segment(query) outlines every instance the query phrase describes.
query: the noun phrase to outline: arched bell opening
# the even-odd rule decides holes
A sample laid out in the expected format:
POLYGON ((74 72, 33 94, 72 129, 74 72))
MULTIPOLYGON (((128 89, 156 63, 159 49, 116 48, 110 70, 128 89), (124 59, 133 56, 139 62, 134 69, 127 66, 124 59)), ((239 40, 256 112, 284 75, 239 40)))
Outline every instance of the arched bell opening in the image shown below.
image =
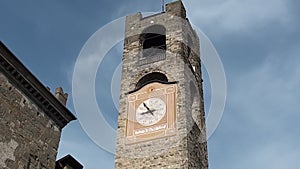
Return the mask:
POLYGON ((152 72, 154 73, 150 73, 142 77, 136 84, 135 90, 136 89, 138 89, 150 83, 156 82, 167 83, 168 81, 168 79, 165 74, 157 72, 152 72))
POLYGON ((152 25, 143 30, 142 34, 140 36, 140 42, 142 46, 143 52, 143 57, 150 57, 159 54, 165 54, 166 50, 166 29, 164 26, 160 25, 152 25))

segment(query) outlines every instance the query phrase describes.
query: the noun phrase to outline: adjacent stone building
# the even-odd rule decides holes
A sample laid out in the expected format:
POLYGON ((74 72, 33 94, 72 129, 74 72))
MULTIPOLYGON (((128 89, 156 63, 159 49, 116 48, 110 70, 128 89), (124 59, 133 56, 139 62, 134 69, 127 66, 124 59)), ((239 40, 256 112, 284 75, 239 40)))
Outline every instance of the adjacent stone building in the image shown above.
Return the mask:
POLYGON ((62 129, 71 121, 76 119, 74 115, 65 107, 67 96, 61 88, 56 89, 55 96, 30 72, 2 42, 0 42, 0 169, 54 169, 55 167, 56 157, 62 129))
POLYGON ((68 155, 62 158, 57 161, 56 160, 56 165, 55 169, 82 169, 83 167, 79 162, 70 155, 68 155))

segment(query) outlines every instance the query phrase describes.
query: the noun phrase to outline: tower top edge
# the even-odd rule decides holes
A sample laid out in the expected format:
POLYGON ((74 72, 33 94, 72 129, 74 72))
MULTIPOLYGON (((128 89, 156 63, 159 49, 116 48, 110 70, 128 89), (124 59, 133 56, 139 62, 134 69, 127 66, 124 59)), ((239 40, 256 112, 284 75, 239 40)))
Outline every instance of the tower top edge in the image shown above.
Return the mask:
POLYGON ((176 0, 176 1, 165 4, 166 11, 159 12, 151 15, 145 16, 143 16, 141 12, 138 12, 134 14, 126 16, 128 17, 126 18, 132 18, 129 20, 140 20, 149 18, 157 16, 163 14, 168 13, 166 14, 172 15, 186 19, 186 10, 181 0, 176 0))

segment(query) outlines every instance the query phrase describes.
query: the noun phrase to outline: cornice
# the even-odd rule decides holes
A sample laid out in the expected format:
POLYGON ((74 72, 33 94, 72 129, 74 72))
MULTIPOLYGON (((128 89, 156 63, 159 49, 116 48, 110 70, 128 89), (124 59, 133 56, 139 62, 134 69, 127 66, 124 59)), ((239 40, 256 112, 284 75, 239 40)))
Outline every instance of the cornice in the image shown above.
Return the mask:
POLYGON ((77 118, 58 100, 56 98, 33 74, 26 68, 8 48, 0 41, 0 70, 9 80, 13 85, 19 89, 29 98, 44 111, 46 115, 56 123, 61 129, 67 125, 71 121, 77 118))

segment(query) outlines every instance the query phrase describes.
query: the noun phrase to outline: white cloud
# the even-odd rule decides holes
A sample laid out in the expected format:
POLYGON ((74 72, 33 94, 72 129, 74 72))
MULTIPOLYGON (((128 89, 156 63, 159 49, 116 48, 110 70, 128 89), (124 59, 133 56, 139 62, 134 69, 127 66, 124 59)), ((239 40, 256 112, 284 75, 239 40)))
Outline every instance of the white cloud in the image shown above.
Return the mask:
POLYGON ((207 25, 216 32, 222 31, 223 33, 229 31, 255 31, 256 28, 263 28, 267 25, 274 22, 277 26, 280 25, 288 25, 290 18, 286 0, 242 0, 244 1, 236 0, 218 0, 216 1, 185 1, 186 6, 189 16, 193 22, 199 23, 199 25, 207 25))
MULTIPOLYGON (((293 49, 287 51, 282 53, 270 53, 269 55, 259 67, 253 67, 251 71, 246 74, 243 74, 233 82, 235 90, 232 90, 234 98, 232 104, 239 107, 240 109, 244 109, 252 103, 256 104, 251 108, 258 108, 260 112, 265 109, 266 113, 270 110, 275 110, 269 113, 291 111, 295 110, 295 106, 286 106, 292 104, 298 105, 297 104, 300 97, 300 93, 298 89, 300 82, 299 76, 300 70, 298 63, 300 63, 300 60, 298 56, 298 46, 293 49)), ((248 114, 249 118, 252 114, 255 117, 255 112, 248 114)), ((249 112, 250 108, 246 111, 249 112)))
MULTIPOLYGON (((223 130, 228 132, 228 127, 235 124, 235 130, 229 132, 236 133, 236 138, 224 138, 228 140, 234 139, 234 144, 247 145, 240 150, 236 150, 236 153, 227 158, 235 157, 239 163, 231 164, 230 168, 264 168, 268 169, 275 168, 288 168, 292 169, 297 167, 298 163, 298 157, 300 156, 298 142, 300 139, 299 134, 298 123, 300 106, 299 102, 300 94, 299 88, 300 84, 300 80, 299 76, 300 72, 298 52, 300 45, 296 45, 283 52, 271 52, 260 66, 254 67, 247 73, 233 79, 229 79, 230 83, 228 106, 230 110, 235 110, 232 112, 225 112, 225 116, 231 121, 223 121, 223 130)), ((231 147, 237 148, 235 145, 231 147)))

